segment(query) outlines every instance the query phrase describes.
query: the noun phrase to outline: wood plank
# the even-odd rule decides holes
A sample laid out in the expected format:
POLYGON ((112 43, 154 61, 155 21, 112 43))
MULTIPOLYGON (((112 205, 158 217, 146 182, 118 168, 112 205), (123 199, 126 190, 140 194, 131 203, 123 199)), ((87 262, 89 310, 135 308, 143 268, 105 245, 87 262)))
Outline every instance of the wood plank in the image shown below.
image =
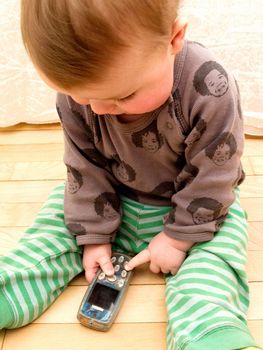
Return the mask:
POLYGON ((5 336, 5 330, 0 330, 0 349, 2 349, 3 344, 5 336))
MULTIPOLYGON (((263 222, 251 222, 250 221, 248 230, 249 234, 248 250, 251 251, 262 251, 263 249, 263 234, 262 236, 263 228, 263 222)), ((14 246, 17 241, 21 236, 23 233, 27 228, 27 226, 21 226, 23 227, 15 226, 11 226, 9 227, 0 227, 0 235, 1 241, 0 246, 1 248, 1 244, 6 244, 3 242, 11 242, 7 244, 11 247, 10 248, 14 246)))
MULTIPOLYGON (((166 323, 157 323, 141 324, 114 324, 109 332, 104 333, 93 331, 78 324, 54 324, 50 325, 44 324, 34 324, 15 330, 8 330, 5 341, 4 346, 2 350, 16 350, 19 343, 19 350, 71 350, 76 348, 80 350, 94 349, 99 350, 111 349, 120 350, 138 350, 142 348, 142 343, 144 350, 166 350, 165 337, 166 323)), ((263 347, 263 320, 248 321, 248 326, 258 345, 263 347)))
MULTIPOLYGON (((164 285, 130 285, 121 309, 116 319, 116 323, 159 322, 166 322, 166 313, 164 299, 163 295, 164 291, 164 285)), ((76 323, 76 315, 81 301, 86 290, 86 286, 69 286, 47 311, 33 323, 76 323)))
POLYGON ((254 282, 258 282, 263 281, 263 251, 249 251, 248 253, 247 272, 249 281, 254 282))
POLYGON ((31 203, 27 204, 23 203, 0 203, 0 225, 1 227, 12 226, 28 226, 32 224, 43 203, 31 203))
POLYGON ((248 221, 262 221, 263 215, 263 198, 241 198, 241 204, 242 206, 246 211, 248 215, 248 221))
POLYGON ((244 157, 246 156, 242 157, 242 165, 244 170, 247 176, 248 175, 254 175, 254 168, 252 167, 251 160, 250 162, 251 157, 244 157))
POLYGON ((0 145, 0 158, 1 162, 24 162, 33 161, 37 162, 46 161, 62 161, 63 157, 64 149, 64 145, 57 143, 55 144, 48 144, 16 145, 0 145))
MULTIPOLYGON (((19 162, 20 161, 13 162, 4 162, 0 161, 0 181, 23 180, 44 180, 57 179, 64 178, 65 168, 62 157, 60 161, 35 161, 19 162)), ((254 174, 254 171, 248 162, 246 166, 245 164, 245 169, 247 177, 254 174)), ((257 168, 255 171, 258 171, 257 168)), ((263 164, 263 157, 262 162, 263 164)))
POLYGON ((24 231, 25 231, 27 227, 23 226, 25 227, 0 227, 0 256, 2 255, 6 255, 14 248, 15 248, 18 241, 24 235, 24 231))
POLYGON ((248 319, 252 320, 256 320, 258 319, 263 320, 263 305, 262 301, 263 289, 263 282, 251 282, 250 284, 249 282, 250 290, 250 304, 248 312, 248 319))
MULTIPOLYGON (((165 285, 131 285, 128 290, 127 294, 122 307, 116 319, 116 323, 165 322, 167 320, 164 298, 165 285)), ((46 312, 36 320, 33 323, 76 323, 76 314, 80 303, 86 290, 86 286, 68 286, 62 294, 46 312)), ((263 291, 263 282, 253 282, 248 285, 250 285, 250 306, 248 314, 248 319, 252 320, 263 319, 263 303, 261 303, 263 291)))
POLYGON ((42 129, 38 129, 40 130, 34 130, 34 132, 30 131, 16 131, 4 132, 0 133, 0 144, 3 145, 15 145, 36 144, 40 144, 59 143, 63 143, 63 133, 61 129, 48 130, 42 129))
MULTIPOLYGON (((1 202, 10 203, 14 202, 19 203, 29 203, 33 202, 42 201, 49 195, 53 188, 57 186, 63 182, 60 180, 36 180, 34 181, 1 181, 0 184, 1 202)), ((241 188, 240 198, 245 199, 251 200, 256 199, 255 204, 259 201, 263 201, 263 176, 248 176, 241 188)))
POLYGON ((263 327, 263 320, 250 320, 252 321, 248 321, 248 326, 251 333, 255 340, 258 345, 259 346, 263 347, 263 331, 262 333, 263 327))
MULTIPOLYGON (((43 202, 35 203, 0 203, 0 210, 1 214, 0 219, 0 226, 27 226, 31 224, 34 220, 36 215, 43 204, 43 202)), ((244 198, 240 200, 243 207, 246 211, 248 215, 248 220, 249 222, 253 221, 262 222, 263 214, 263 198, 244 198)))
POLYGON ((0 127, 0 133, 8 132, 6 133, 8 133, 12 131, 24 131, 31 130, 29 131, 44 130, 56 130, 61 129, 61 125, 58 121, 58 123, 52 123, 40 124, 36 124, 20 123, 12 126, 6 127, 0 127))
MULTIPOLYGON (((0 181, 1 202, 5 202, 9 203, 16 202, 29 202, 27 203, 33 202, 40 201, 47 197, 54 187, 62 183, 62 181, 49 179, 47 174, 45 174, 46 178, 45 180, 40 179, 40 180, 29 181, 25 180, 19 181, 0 181)), ((242 198, 250 198, 248 199, 257 198, 263 198, 263 176, 247 176, 244 182, 241 187, 240 196, 242 198)), ((66 170, 64 165, 60 162, 61 168, 61 173, 63 168, 64 179, 66 175, 66 170)), ((45 168, 39 167, 40 171, 45 171, 45 168)), ((35 165, 36 168, 38 164, 44 164, 38 161, 35 165)), ((59 162, 54 162, 54 166, 58 166, 59 162)), ((23 174, 26 175, 26 170, 23 174)), ((44 165, 47 166, 47 163, 44 165)), ((52 172, 52 169, 49 171, 52 172)))
MULTIPOLYGON (((1 201, 10 203, 15 202, 31 202, 40 201, 47 197, 51 190, 60 183, 61 183, 60 178, 65 178, 66 174, 66 169, 62 162, 52 162, 44 163, 44 167, 42 162, 35 162, 34 166, 39 169, 39 176, 42 170, 46 178, 45 180, 40 179, 40 180, 29 181, 25 180, 19 181, 0 181, 0 185, 1 201), (59 180, 48 179, 48 174, 46 174, 44 170, 48 168, 48 164, 53 165, 60 168, 59 180)), ((263 198, 263 176, 247 176, 244 182, 241 187, 240 196, 242 198, 263 198)), ((25 164, 24 173, 24 177, 28 173, 26 165, 25 164)), ((20 169, 17 169, 17 175, 14 174, 14 177, 18 176, 21 166, 20 169)), ((52 167, 50 167, 49 173, 52 174, 52 167)), ((9 172, 11 175, 12 171, 10 168, 9 172)), ((0 165, 0 171, 2 170, 1 163, 0 165)), ((8 174, 8 171, 3 170, 8 174)))
POLYGON ((252 138, 246 137, 244 151, 244 156, 262 156, 263 152, 263 139, 261 138, 252 138))
POLYGON ((249 250, 263 250, 263 222, 249 222, 248 233, 249 231, 249 246, 248 244, 249 250))
POLYGON ((109 332, 104 333, 91 330, 79 324, 56 324, 51 326, 44 324, 33 324, 20 329, 7 331, 5 342, 2 350, 36 350, 73 350, 71 349, 85 350, 89 349, 94 350, 103 350, 107 349, 124 350, 138 350, 142 348, 145 350, 165 350, 165 335, 166 323, 155 323, 153 324, 114 324, 109 332))
POLYGON ((44 202, 55 187, 60 185, 64 182, 60 180, 47 180, 45 181, 4 181, 0 182, 0 191, 1 195, 0 202, 7 203, 33 203, 44 202))
MULTIPOLYGON (((9 251, 16 247, 18 241, 24 234, 26 227, 8 228, 0 227, 0 255, 7 255, 9 251)), ((258 282, 263 281, 263 250, 254 250, 248 252, 247 272, 249 281, 258 282)), ((165 284, 164 280, 161 274, 152 274, 147 263, 145 265, 138 267, 135 272, 132 282, 133 285, 148 284, 146 285, 161 284, 165 284)), ((84 274, 81 274, 71 281, 70 285, 75 286, 87 286, 87 282, 85 279, 84 274)))
MULTIPOLYGON (((257 156, 259 157, 249 157, 249 161, 252 167, 253 173, 256 175, 263 175, 263 157, 261 156, 257 156)), ((249 167, 248 170, 250 171, 249 167)))
POLYGON ((250 198, 263 197, 263 176, 262 176, 256 175, 258 176, 246 176, 245 180, 240 187, 240 197, 243 198, 250 198))
POLYGON ((58 161, 54 161, 32 162, 0 162, 0 181, 5 181, 38 180, 56 180, 61 179, 61 180, 66 178, 66 168, 62 160, 58 161))

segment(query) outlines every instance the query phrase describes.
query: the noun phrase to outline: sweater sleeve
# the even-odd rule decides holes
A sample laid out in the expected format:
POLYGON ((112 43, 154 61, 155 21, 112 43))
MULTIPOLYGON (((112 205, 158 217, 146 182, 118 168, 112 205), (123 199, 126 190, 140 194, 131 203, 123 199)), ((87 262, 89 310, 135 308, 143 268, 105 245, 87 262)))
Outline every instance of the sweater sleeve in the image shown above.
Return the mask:
POLYGON ((57 102, 57 110, 62 124, 64 136, 64 160, 67 170, 67 177, 65 189, 64 210, 65 218, 65 222, 68 228, 76 238, 78 245, 91 244, 101 244, 108 243, 113 241, 120 222, 120 201, 114 189, 114 179, 110 173, 107 160, 96 148, 95 141, 99 133, 95 136, 96 131, 89 121, 91 119, 87 117, 87 110, 76 104, 68 97, 58 93, 57 102))
POLYGON ((243 180, 244 176, 240 159, 242 154, 244 141, 242 116, 241 112, 238 88, 234 78, 227 74, 223 67, 213 60, 205 60, 195 59, 196 64, 192 64, 191 72, 187 72, 188 78, 180 92, 185 118, 190 127, 185 138, 185 165, 176 178, 176 192, 172 197, 172 204, 173 208, 165 220, 164 232, 173 238, 198 242, 211 240, 228 213, 228 209, 235 199, 235 187, 243 180))

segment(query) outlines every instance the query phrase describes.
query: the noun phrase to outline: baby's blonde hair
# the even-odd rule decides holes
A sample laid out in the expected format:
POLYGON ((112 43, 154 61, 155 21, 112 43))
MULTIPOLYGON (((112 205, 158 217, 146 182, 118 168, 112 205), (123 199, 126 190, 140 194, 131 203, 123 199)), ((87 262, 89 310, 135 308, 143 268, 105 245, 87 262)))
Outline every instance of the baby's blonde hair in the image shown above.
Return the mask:
POLYGON ((117 56, 121 54, 125 48, 129 48, 134 40, 145 41, 145 48, 153 50, 164 44, 170 38, 173 22, 177 16, 179 0, 21 0, 21 29, 24 45, 34 65, 51 81, 59 87, 66 89, 90 83, 96 83, 102 81, 109 67, 117 56))

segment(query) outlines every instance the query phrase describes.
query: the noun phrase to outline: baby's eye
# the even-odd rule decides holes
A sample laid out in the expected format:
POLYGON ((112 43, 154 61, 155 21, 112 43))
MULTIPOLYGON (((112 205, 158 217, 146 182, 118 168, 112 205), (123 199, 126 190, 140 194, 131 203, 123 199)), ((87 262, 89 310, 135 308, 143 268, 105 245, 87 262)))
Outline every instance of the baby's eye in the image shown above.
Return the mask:
POLYGON ((135 93, 135 92, 123 98, 119 99, 116 100, 119 102, 124 102, 129 100, 134 97, 135 93))

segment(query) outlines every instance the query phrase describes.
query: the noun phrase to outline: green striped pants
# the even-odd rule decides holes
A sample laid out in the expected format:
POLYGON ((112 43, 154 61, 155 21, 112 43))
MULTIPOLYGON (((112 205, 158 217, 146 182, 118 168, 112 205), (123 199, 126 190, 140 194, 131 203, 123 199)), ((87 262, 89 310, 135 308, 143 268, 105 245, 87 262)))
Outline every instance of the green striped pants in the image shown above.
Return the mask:
MULTIPOLYGON (((248 288, 245 271, 247 240, 247 225, 244 211, 240 208, 238 194, 235 203, 231 206, 228 216, 212 241, 196 244, 189 252, 188 256, 175 277, 167 274, 165 297, 168 315, 167 330, 167 350, 179 350, 233 350, 256 345, 247 328, 246 317, 248 305, 248 288)), ((61 293, 72 279, 82 271, 82 249, 76 245, 75 240, 65 226, 63 206, 64 194, 64 184, 53 191, 37 216, 32 226, 27 230, 15 249, 6 256, 0 257, 0 329, 21 327, 31 322, 43 313, 61 293)), ((123 218, 112 249, 135 254, 146 248, 152 237, 163 230, 163 216, 169 212, 170 207, 159 207, 144 205, 122 197, 123 218)))

